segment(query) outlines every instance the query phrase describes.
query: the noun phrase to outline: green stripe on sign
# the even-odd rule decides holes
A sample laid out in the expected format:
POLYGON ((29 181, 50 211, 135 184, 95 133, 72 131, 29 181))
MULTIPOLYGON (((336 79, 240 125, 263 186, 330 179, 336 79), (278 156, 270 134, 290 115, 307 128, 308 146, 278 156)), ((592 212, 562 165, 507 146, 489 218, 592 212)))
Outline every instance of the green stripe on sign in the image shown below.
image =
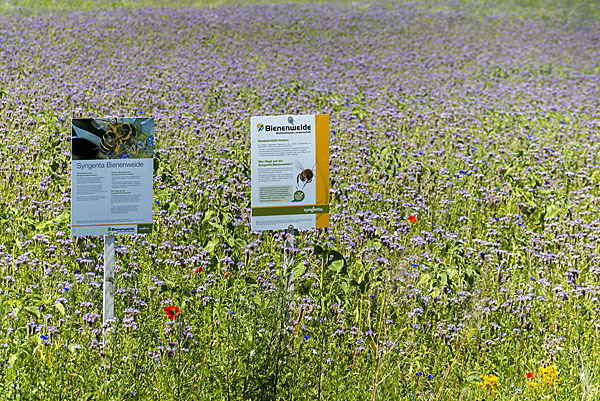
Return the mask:
POLYGON ((252 208, 252 217, 263 216, 293 215, 310 214, 314 214, 329 213, 329 205, 318 205, 314 206, 290 206, 270 207, 252 208))

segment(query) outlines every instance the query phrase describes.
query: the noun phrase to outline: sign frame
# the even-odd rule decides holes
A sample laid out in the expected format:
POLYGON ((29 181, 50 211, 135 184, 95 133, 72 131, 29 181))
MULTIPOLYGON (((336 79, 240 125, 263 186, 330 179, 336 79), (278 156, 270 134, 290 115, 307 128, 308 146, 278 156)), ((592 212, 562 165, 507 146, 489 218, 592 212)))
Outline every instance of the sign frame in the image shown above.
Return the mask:
POLYGON ((329 227, 329 116, 324 114, 303 115, 251 116, 251 231, 299 229, 309 229, 329 227))
POLYGON ((71 236, 137 234, 144 234, 152 232, 153 220, 154 117, 110 117, 108 118, 72 118, 71 156, 71 236))

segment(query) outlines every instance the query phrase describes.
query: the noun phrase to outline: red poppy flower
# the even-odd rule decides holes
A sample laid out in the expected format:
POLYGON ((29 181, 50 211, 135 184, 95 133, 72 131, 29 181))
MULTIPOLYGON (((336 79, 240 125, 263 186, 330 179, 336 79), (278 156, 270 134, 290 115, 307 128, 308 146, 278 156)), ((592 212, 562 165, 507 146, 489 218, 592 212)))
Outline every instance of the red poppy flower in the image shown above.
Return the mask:
POLYGON ((199 273, 204 270, 203 269, 201 266, 197 268, 193 271, 196 273, 199 273))
POLYGON ((176 306, 169 306, 165 308, 164 309, 164 310, 167 314, 168 319, 171 320, 175 320, 175 319, 180 313, 180 311, 178 307, 176 306))
POLYGON ((408 220, 410 221, 408 222, 415 223, 417 222, 417 220, 416 216, 412 215, 410 215, 408 220))
POLYGON ((226 278, 230 278, 228 277, 232 274, 230 272, 226 272, 225 275, 226 278))
POLYGON ((528 372, 527 371, 526 376, 529 380, 532 380, 534 378, 534 374, 532 372, 528 372))

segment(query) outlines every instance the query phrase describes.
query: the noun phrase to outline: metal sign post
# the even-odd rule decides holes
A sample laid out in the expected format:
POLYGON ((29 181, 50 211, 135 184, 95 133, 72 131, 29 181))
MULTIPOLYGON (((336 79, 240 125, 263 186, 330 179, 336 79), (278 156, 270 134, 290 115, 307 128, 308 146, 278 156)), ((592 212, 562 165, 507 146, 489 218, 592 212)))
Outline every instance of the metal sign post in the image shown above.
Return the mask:
POLYGON ((291 299, 291 303, 293 306, 294 282, 294 274, 293 270, 294 256, 294 244, 295 240, 294 235, 294 229, 291 224, 285 231, 286 235, 284 247, 284 258, 283 269, 284 275, 287 280, 287 284, 286 284, 288 295, 291 299))
MULTIPOLYGON (((110 234, 104 236, 104 270, 103 293, 103 324, 114 317, 114 281, 115 259, 115 244, 114 246, 115 239, 114 235, 110 234)), ((106 329, 103 330, 104 337, 106 340, 106 329)))

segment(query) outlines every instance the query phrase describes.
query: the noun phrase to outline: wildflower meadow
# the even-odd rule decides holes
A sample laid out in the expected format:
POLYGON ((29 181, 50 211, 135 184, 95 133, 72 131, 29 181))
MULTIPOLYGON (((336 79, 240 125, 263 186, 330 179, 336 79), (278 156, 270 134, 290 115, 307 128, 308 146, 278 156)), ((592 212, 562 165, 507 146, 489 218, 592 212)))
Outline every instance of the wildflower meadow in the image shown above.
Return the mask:
POLYGON ((600 400, 600 5, 592 0, 460 0, 324 2, 138 1, 0 0, 0 400, 600 400), (102 323, 103 237, 70 237, 71 189, 71 119, 108 116, 154 117, 154 225, 151 234, 116 236, 115 319, 102 323), (250 119, 252 115, 329 114, 330 227, 294 232, 293 292, 283 272, 285 231, 250 231, 250 119))

